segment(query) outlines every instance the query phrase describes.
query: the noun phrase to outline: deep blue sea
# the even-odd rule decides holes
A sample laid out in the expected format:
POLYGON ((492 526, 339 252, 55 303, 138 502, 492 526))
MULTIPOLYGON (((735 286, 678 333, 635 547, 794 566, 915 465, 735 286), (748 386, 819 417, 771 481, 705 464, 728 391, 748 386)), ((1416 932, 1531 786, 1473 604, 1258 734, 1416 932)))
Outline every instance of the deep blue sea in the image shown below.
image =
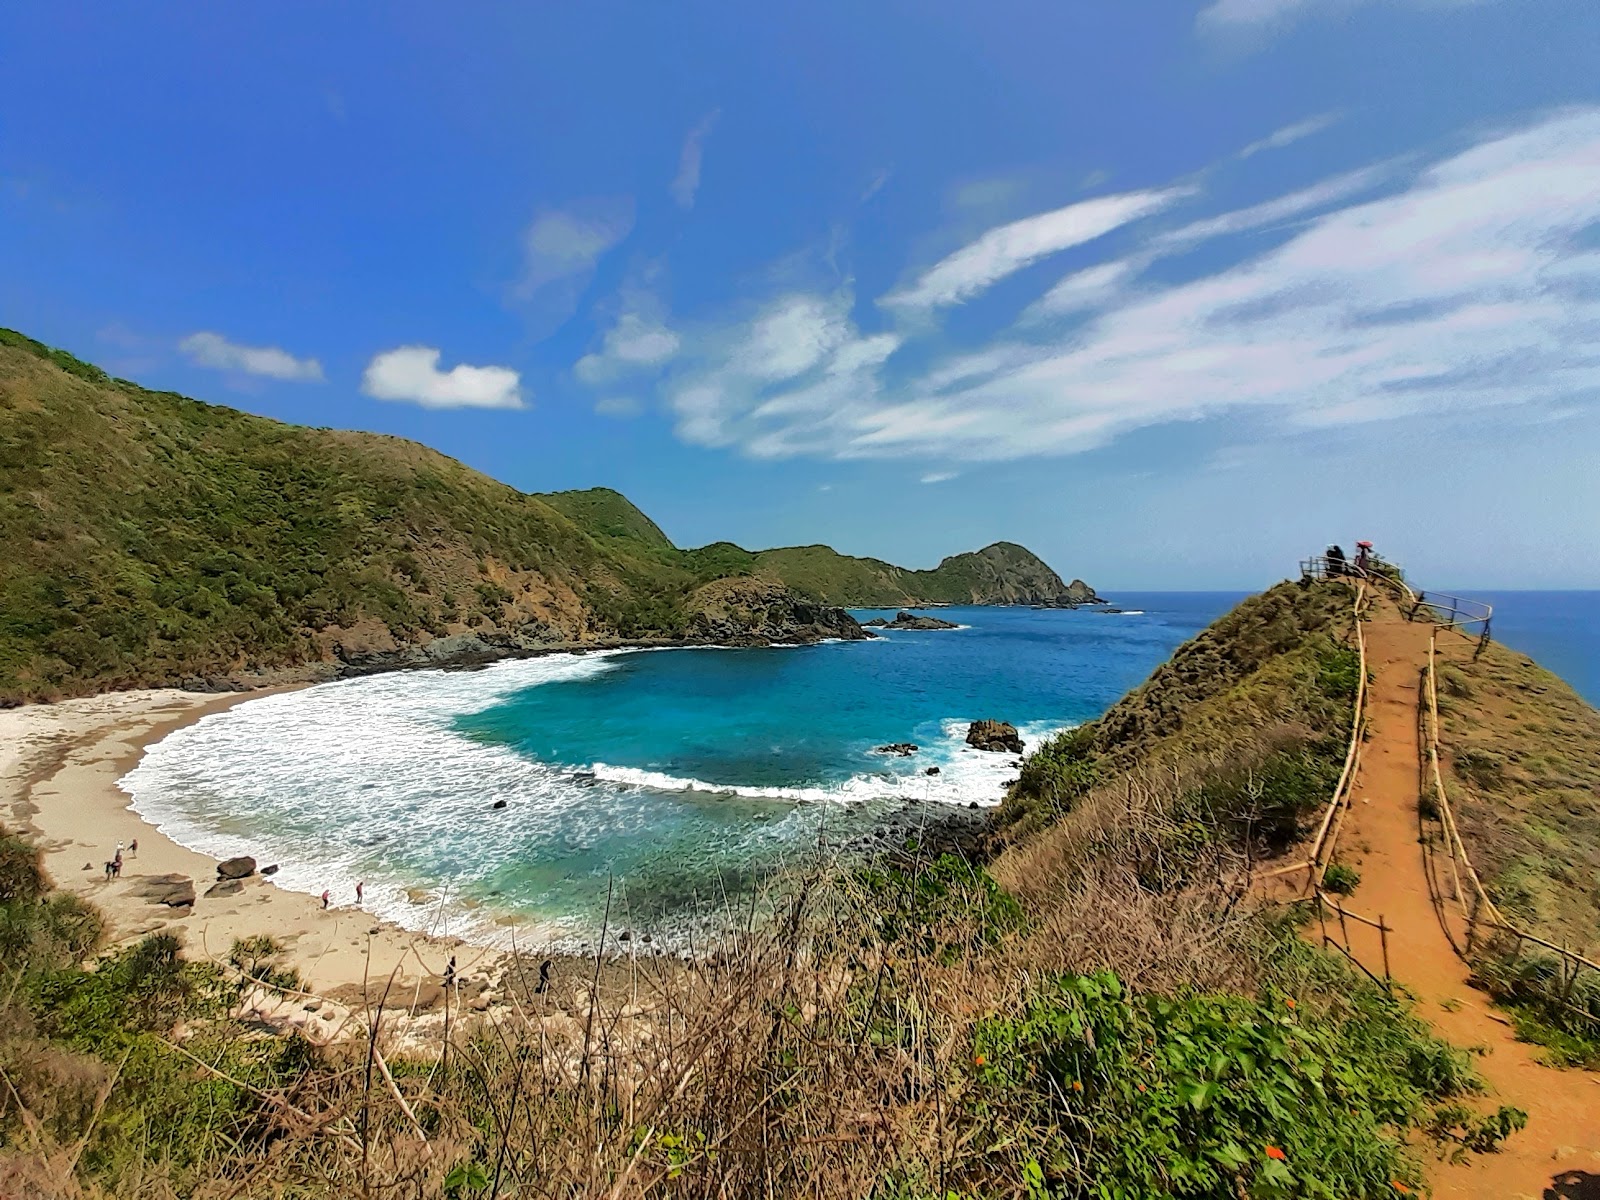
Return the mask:
POLYGON ((1530 657, 1562 677, 1592 705, 1600 706, 1600 591, 1511 591, 1491 592, 1462 589, 1452 590, 1493 605, 1492 634, 1496 639, 1530 657))
MULTIPOLYGON (((140 812, 183 843, 217 856, 245 853, 281 865, 280 886, 342 896, 364 879, 368 907, 409 926, 522 944, 581 945, 597 924, 610 887, 622 922, 668 941, 708 907, 734 902, 767 871, 870 832, 882 822, 997 801, 1019 760, 964 746, 967 723, 990 717, 1015 723, 1031 747, 1050 732, 1096 717, 1242 593, 1117 593, 1122 613, 984 607, 938 610, 963 627, 952 631, 890 631, 875 641, 800 647, 602 652, 503 662, 479 670, 406 672, 342 681, 243 703, 167 736, 123 783, 140 812), (912 741, 920 750, 904 759, 875 753, 875 746, 912 741)), ((1571 679, 1593 701, 1600 686, 1600 593, 1513 593, 1496 597, 1495 634, 1571 679)))

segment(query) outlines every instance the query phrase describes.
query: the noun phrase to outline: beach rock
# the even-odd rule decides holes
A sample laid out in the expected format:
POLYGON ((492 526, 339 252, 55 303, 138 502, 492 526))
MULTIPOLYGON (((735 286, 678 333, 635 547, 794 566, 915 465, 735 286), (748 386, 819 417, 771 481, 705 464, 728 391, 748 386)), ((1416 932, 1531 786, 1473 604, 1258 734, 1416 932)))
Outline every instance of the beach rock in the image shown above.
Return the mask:
POLYGON ((912 743, 895 743, 877 746, 874 752, 880 754, 900 756, 904 757, 917 753, 919 747, 912 743))
POLYGON ((207 889, 203 896, 207 898, 235 895, 242 891, 243 883, 241 879, 222 879, 217 882, 207 889))
POLYGON ((140 876, 130 881, 132 894, 153 904, 160 904, 175 908, 193 906, 196 896, 194 882, 190 877, 178 874, 140 876))
POLYGON ((941 768, 937 766, 930 766, 925 771, 925 775, 934 776, 941 774, 941 768))
POLYGON ((885 618, 879 617, 863 622, 862 624, 864 628, 884 628, 889 625, 889 621, 885 618))
POLYGON ((250 856, 239 856, 219 862, 216 869, 218 880, 236 880, 246 878, 256 873, 256 860, 250 856))
POLYGON ((923 616, 901 609, 891 622, 883 623, 883 627, 896 630, 911 630, 915 631, 934 630, 947 630, 960 628, 958 624, 931 617, 923 616))
POLYGON ((501 810, 508 807, 508 801, 504 799, 501 799, 494 802, 491 807, 494 810, 501 810))
POLYGON ((965 738, 967 744, 981 750, 999 752, 1022 753, 1024 744, 1015 727, 1008 723, 985 719, 972 722, 965 738))
POLYGON ((264 876, 270 876, 276 874, 280 869, 278 864, 272 864, 265 867, 261 868, 259 873, 264 876))

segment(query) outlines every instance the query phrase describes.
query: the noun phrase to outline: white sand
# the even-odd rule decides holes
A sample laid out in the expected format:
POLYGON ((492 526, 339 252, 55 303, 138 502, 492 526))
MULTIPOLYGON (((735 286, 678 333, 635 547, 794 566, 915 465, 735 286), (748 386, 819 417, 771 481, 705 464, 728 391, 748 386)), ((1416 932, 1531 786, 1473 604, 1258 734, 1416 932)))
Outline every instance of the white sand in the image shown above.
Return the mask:
POLYGON ((355 908, 353 895, 338 896, 325 912, 318 898, 281 889, 259 876, 245 880, 240 893, 209 898, 204 893, 216 880, 216 861, 176 844, 128 808, 130 797, 115 786, 148 747, 173 729, 261 692, 200 695, 170 689, 126 692, 0 711, 0 824, 31 832, 45 852, 47 869, 57 886, 86 896, 108 916, 113 940, 131 939, 159 929, 182 934, 188 957, 225 959, 235 939, 264 933, 280 940, 311 991, 356 1001, 364 981, 373 997, 384 991, 392 972, 397 982, 411 986, 441 973, 454 953, 460 972, 483 973, 498 954, 452 940, 434 939, 381 922, 355 908), (135 896, 141 877, 172 873, 192 877, 198 897, 191 908, 172 908, 135 896), (107 882, 103 869, 119 842, 129 847, 137 839, 137 854, 125 850, 121 878, 107 882))

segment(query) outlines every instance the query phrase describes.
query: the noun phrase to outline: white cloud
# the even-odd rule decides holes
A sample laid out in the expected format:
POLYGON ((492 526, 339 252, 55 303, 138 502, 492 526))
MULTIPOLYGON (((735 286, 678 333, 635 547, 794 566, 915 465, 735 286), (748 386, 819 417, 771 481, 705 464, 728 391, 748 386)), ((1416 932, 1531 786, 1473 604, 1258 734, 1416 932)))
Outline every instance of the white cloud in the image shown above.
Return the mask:
POLYGON ((615 198, 584 201, 565 209, 540 211, 523 233, 524 268, 513 294, 524 301, 549 285, 564 284, 564 306, 576 301, 576 294, 588 281, 601 257, 625 238, 633 226, 632 202, 615 198))
POLYGON ((871 199, 888 183, 892 173, 888 168, 882 168, 876 172, 862 193, 859 199, 859 203, 865 203, 871 199))
POLYGON ((847 288, 831 293, 794 292, 778 297, 742 323, 703 338, 695 351, 695 363, 672 382, 668 398, 677 419, 677 432, 685 441, 710 446, 740 445, 757 457, 781 457, 799 453, 824 453, 841 435, 842 414, 856 404, 871 402, 879 392, 878 372, 901 344, 898 334, 861 335, 850 316, 854 296, 847 288))
MULTIPOLYGON (((1290 431, 1428 414, 1437 427, 1471 412, 1526 422, 1596 405, 1600 370, 1600 106, 1546 115, 1422 166, 1382 164, 1168 233, 1064 279, 1001 336, 953 355, 896 358, 902 335, 865 333, 855 326, 850 294, 793 293, 694 349, 696 368, 677 379, 670 395, 680 435, 699 444, 736 446, 755 456, 895 457, 990 460, 1077 453, 1142 427, 1234 415, 1290 431), (1148 268, 1162 255, 1203 244, 1209 249, 1204 273, 1161 280, 1148 268), (1229 233, 1273 227, 1270 244, 1229 242, 1229 233), (1041 312, 1073 315, 1073 321, 1039 322, 1041 312)), ((983 269, 945 278, 936 294, 959 297, 1023 254, 994 252, 983 269)))
POLYGON ((321 381, 324 377, 321 365, 315 358, 300 359, 277 347, 253 347, 231 342, 219 333, 202 331, 189 335, 179 342, 178 349, 198 366, 288 381, 321 381))
POLYGON ((583 382, 592 386, 601 386, 633 371, 658 368, 676 355, 681 343, 680 338, 653 311, 657 306, 651 303, 648 310, 629 309, 622 312, 603 338, 601 350, 581 357, 574 367, 574 372, 583 382))
POLYGON ((1273 29, 1285 27, 1303 16, 1319 12, 1336 12, 1347 11, 1366 3, 1379 2, 1441 8, 1458 7, 1487 2, 1489 0, 1214 0, 1197 15, 1197 25, 1202 29, 1218 30, 1233 29, 1273 29))
POLYGON ((883 298, 883 304, 910 309, 930 309, 966 301, 1009 275, 1045 257, 1098 238, 1123 225, 1166 208, 1176 200, 1191 193, 1184 187, 1095 198, 1020 220, 990 230, 927 270, 913 285, 883 298))
POLYGON ((700 183, 704 145, 720 116, 720 109, 715 109, 702 118, 687 134, 681 151, 678 171, 669 189, 678 206, 685 209, 692 209, 700 183))
POLYGON ((923 475, 919 481, 923 484, 936 484, 952 480, 958 477, 958 472, 934 472, 923 475))
POLYGON ((1248 158, 1263 151, 1282 148, 1329 128, 1341 118, 1341 114, 1333 111, 1311 117, 1278 129, 1264 138, 1247 145, 1237 153, 1240 159, 1248 158))
POLYGON ((363 375, 362 392, 379 400, 409 402, 433 409, 470 408, 512 409, 524 407, 518 372, 507 367, 458 364, 446 372, 439 369, 441 350, 413 344, 375 355, 363 375))
POLYGON ((1333 205, 1362 192, 1372 190, 1391 174, 1391 167, 1380 165, 1347 172, 1301 190, 1253 206, 1197 221, 1152 239, 1152 247, 1159 251, 1176 250, 1218 237, 1267 228, 1333 205))
POLYGON ((595 414, 616 418, 630 418, 640 415, 643 410, 642 404, 635 398, 623 396, 610 396, 596 401, 594 408, 595 414))

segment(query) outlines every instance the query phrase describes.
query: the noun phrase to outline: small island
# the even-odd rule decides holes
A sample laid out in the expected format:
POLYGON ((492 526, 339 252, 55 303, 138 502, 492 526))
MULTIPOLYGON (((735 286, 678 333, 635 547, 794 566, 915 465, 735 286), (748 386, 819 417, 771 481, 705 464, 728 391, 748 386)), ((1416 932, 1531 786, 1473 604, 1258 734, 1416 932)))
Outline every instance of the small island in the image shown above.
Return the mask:
POLYGON ((946 630, 962 628, 959 624, 932 617, 919 615, 905 610, 900 610, 892 621, 880 617, 863 623, 863 627, 902 630, 946 630))

